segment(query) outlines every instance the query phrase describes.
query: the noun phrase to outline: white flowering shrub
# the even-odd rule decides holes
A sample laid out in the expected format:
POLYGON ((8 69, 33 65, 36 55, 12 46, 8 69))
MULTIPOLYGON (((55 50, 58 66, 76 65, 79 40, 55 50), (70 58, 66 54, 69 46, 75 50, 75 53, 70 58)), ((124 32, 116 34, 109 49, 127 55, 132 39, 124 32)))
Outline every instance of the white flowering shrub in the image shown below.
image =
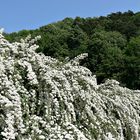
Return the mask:
POLYGON ((33 43, 41 37, 38 37, 32 40, 30 36, 20 42, 10 43, 0 34, 0 140, 140 140, 140 91, 135 91, 120 87, 118 82, 114 80, 108 80, 103 84, 97 85, 95 76, 86 68, 79 65, 79 60, 87 56, 87 54, 83 54, 66 63, 59 62, 59 61, 48 56, 34 52, 38 46, 33 43))

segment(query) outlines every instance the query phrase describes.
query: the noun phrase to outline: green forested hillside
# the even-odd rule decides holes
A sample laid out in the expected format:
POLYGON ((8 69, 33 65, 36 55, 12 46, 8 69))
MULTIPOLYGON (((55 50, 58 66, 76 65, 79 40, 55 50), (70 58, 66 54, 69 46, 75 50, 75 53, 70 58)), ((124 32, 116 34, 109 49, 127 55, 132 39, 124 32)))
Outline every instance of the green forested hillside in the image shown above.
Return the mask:
POLYGON ((82 53, 86 52, 89 54, 88 58, 81 62, 81 64, 89 68, 97 77, 98 83, 104 82, 107 79, 115 79, 119 81, 122 85, 134 89, 140 89, 140 12, 134 13, 131 11, 127 11, 129 12, 121 13, 122 12, 113 13, 105 17, 101 16, 102 17, 86 18, 76 17, 75 19, 69 18, 65 18, 64 20, 41 27, 35 30, 23 30, 16 33, 6 34, 5 32, 5 37, 11 42, 20 40, 20 38, 23 38, 30 34, 34 37, 34 36, 41 35, 41 39, 38 43, 41 47, 36 52, 42 52, 47 55, 54 57, 62 61, 67 61, 66 57, 72 58, 82 53))

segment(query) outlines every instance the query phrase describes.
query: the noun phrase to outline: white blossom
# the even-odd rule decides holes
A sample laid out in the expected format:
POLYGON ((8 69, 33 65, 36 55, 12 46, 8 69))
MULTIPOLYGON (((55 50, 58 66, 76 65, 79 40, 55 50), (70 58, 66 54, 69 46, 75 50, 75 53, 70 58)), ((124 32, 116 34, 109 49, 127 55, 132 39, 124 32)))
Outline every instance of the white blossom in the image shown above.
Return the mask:
POLYGON ((35 51, 38 46, 34 43, 41 37, 39 36, 32 40, 30 35, 24 41, 22 38, 20 42, 9 43, 0 32, 0 112, 1 110, 0 119, 0 139, 2 136, 2 140, 12 140, 16 139, 27 140, 33 140, 37 139, 42 140, 94 140, 98 139, 115 140, 123 140, 127 138, 129 139, 136 140, 140 139, 140 116, 139 118, 140 110, 140 90, 131 90, 120 86, 118 81, 112 80, 108 80, 104 83, 100 85, 97 85, 96 76, 91 73, 88 69, 79 65, 79 61, 87 56, 87 54, 82 54, 64 64, 55 59, 40 53, 36 53, 35 51))

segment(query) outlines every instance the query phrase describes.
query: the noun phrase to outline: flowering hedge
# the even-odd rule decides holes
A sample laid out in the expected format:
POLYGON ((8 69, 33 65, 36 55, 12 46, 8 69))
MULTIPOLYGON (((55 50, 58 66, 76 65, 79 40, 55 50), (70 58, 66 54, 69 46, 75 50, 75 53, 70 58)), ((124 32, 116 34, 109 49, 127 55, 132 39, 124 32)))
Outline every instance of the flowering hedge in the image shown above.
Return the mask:
POLYGON ((112 80, 108 80, 103 84, 97 85, 95 76, 86 68, 79 65, 79 60, 87 56, 87 54, 82 54, 69 62, 63 63, 48 56, 45 56, 41 53, 36 53, 35 51, 38 46, 34 43, 41 37, 39 36, 32 40, 30 36, 20 42, 9 43, 0 33, 0 139, 5 140, 83 140, 92 140, 96 139, 111 140, 121 140, 128 139, 138 140, 140 137, 140 91, 136 90, 131 90, 119 86, 119 82, 112 80))

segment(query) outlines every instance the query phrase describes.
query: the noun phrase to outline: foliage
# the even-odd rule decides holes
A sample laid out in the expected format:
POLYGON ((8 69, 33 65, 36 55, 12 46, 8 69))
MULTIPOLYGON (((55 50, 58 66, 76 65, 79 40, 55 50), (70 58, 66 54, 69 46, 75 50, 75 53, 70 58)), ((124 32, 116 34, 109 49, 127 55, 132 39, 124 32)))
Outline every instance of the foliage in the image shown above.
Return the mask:
POLYGON ((123 73, 122 78, 123 78, 122 81, 123 79, 126 83, 126 85, 127 85, 131 88, 135 88, 140 86, 140 36, 135 37, 131 38, 125 51, 126 56, 125 60, 126 64, 125 62, 125 68, 126 68, 123 73))
POLYGON ((94 33, 90 40, 90 42, 87 50, 89 55, 89 57, 87 63, 89 63, 89 68, 92 72, 96 74, 98 78, 98 82, 100 83, 104 81, 105 79, 112 78, 120 81, 120 72, 123 71, 124 61, 124 55, 122 51, 126 44, 126 40, 120 33, 113 31, 115 32, 111 32, 102 31, 94 33))
MULTIPOLYGON (((104 83, 99 85, 97 84, 95 75, 92 75, 91 71, 85 67, 79 65, 81 59, 87 57, 86 53, 82 54, 67 62, 63 63, 49 56, 45 56, 44 54, 34 52, 39 46, 34 43, 41 37, 39 36, 33 39, 29 36, 19 42, 9 43, 0 33, 0 113, 0 139, 3 140, 95 140, 99 139, 106 140, 138 140, 140 136, 140 91, 127 89, 120 86, 118 81, 112 80, 108 80, 104 83)), ((111 46, 114 45, 114 40, 110 37, 111 43, 107 41, 105 45, 103 45, 105 41, 103 35, 103 40, 96 38, 101 48, 100 50, 103 54, 102 48, 106 52, 101 57, 107 56, 109 60, 113 57, 109 55, 111 54, 116 57, 116 52, 121 55, 119 47, 112 48, 111 46)), ((129 48, 126 52, 129 54, 135 47, 135 42, 138 38, 133 38, 130 42, 129 48)), ((111 37, 111 33, 102 32, 99 36, 105 34, 111 37)), ((113 32, 114 36, 121 36, 117 33, 113 32)))
MULTIPOLYGON (((137 56, 135 59, 129 58, 133 56, 128 56, 128 53, 125 53, 130 42, 131 38, 140 36, 140 13, 133 13, 132 11, 128 11, 123 13, 122 12, 112 13, 106 17, 102 16, 94 18, 83 18, 77 17, 74 19, 70 18, 66 18, 61 21, 47 25, 35 30, 24 30, 16 33, 6 34, 5 32, 5 37, 11 42, 15 41, 19 41, 21 38, 25 38, 29 33, 34 37, 41 34, 41 39, 38 43, 40 47, 37 50, 37 52, 42 52, 47 55, 54 57, 62 61, 65 61, 65 58, 70 57, 68 58, 73 58, 79 54, 88 52, 89 56, 88 61, 83 61, 82 64, 90 69, 92 72, 97 74, 97 78, 99 83, 103 81, 107 78, 114 78, 120 81, 121 84, 133 89, 139 89, 140 85, 135 75, 133 78, 133 84, 131 81, 131 77, 129 73, 127 76, 127 72, 132 73, 129 71, 135 72, 140 66, 137 56), (132 62, 136 60, 138 62, 132 62), (97 62, 97 57, 99 59, 97 62), (128 65, 125 63, 129 63, 128 65)), ((139 52, 139 47, 135 47, 135 52, 139 52)), ((136 39, 139 40, 139 38, 136 39)))

